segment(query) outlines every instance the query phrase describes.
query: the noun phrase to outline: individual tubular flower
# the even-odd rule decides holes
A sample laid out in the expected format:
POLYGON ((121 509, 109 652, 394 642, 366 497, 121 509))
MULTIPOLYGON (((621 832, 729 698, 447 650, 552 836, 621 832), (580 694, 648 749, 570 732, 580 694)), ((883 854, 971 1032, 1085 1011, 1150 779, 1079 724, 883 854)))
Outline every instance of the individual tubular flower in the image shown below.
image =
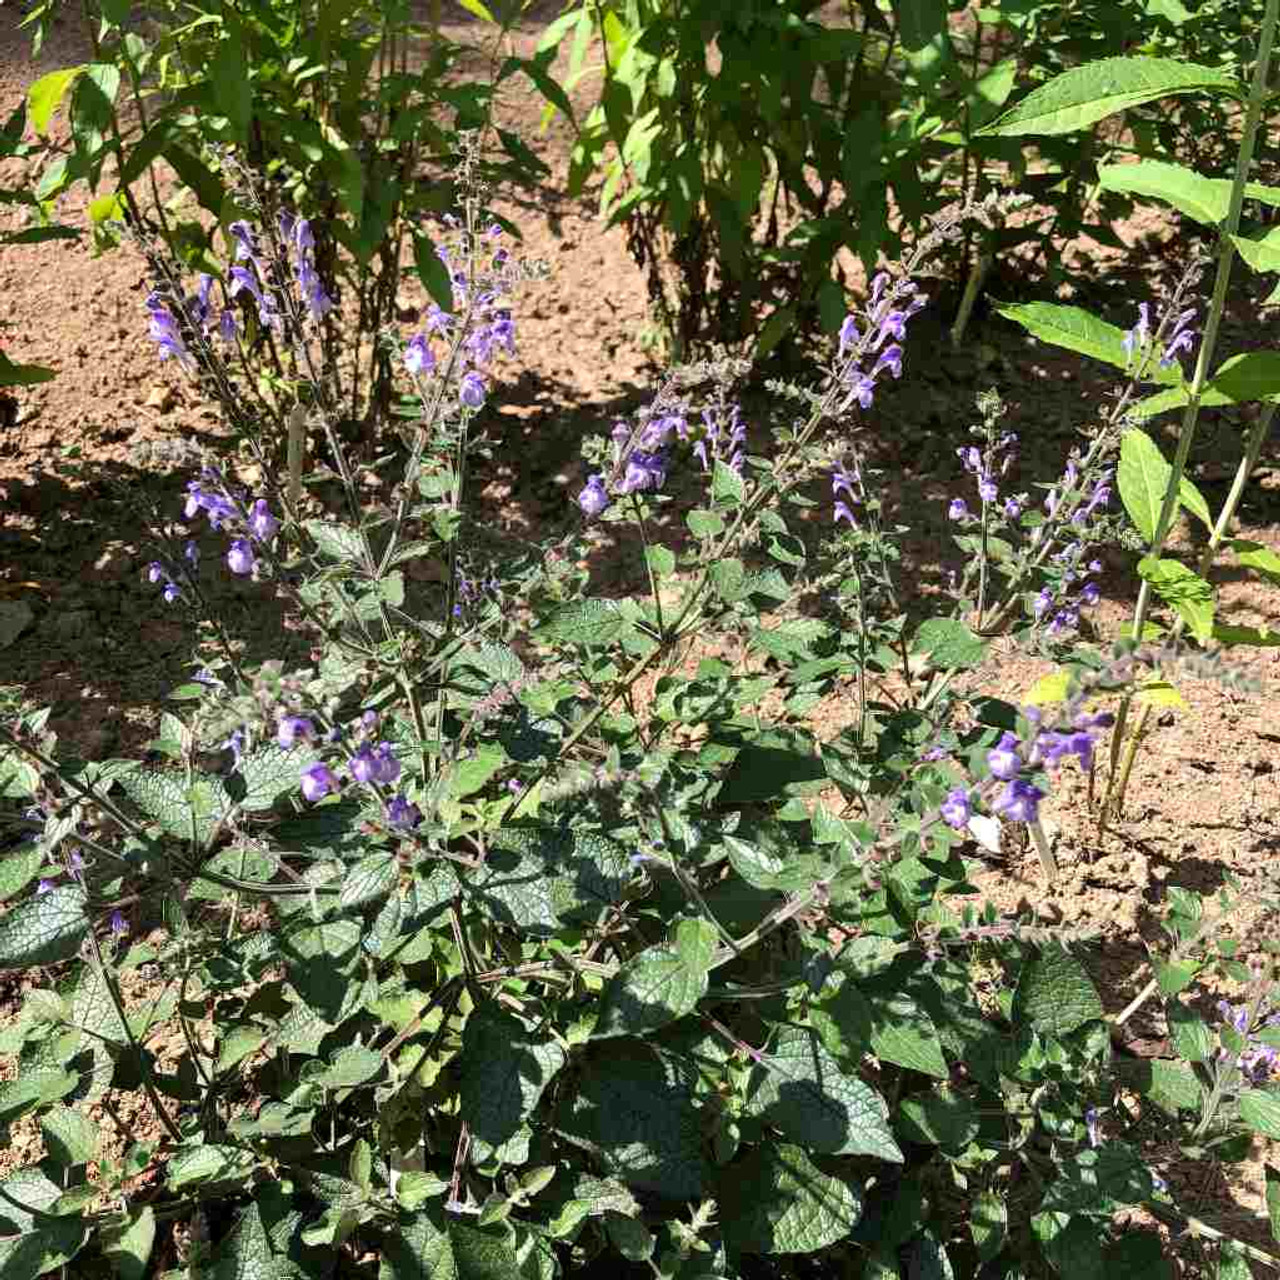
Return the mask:
POLYGON ((833 523, 837 524, 843 519, 847 521, 853 529, 857 529, 857 522, 849 505, 842 500, 839 500, 834 503, 833 512, 833 523))
POLYGON ((220 313, 218 325, 219 336, 224 343, 228 345, 234 344, 237 340, 239 335, 239 326, 234 313, 230 308, 224 308, 220 313))
POLYGON ((279 527, 278 522, 272 514, 265 498, 259 498, 251 506, 247 521, 248 528, 253 538, 262 542, 269 542, 276 534, 279 527))
POLYGON ((307 717, 293 716, 284 716, 279 722, 277 732, 277 743, 283 749, 287 750, 292 748, 297 742, 310 740, 314 735, 314 728, 311 721, 307 717))
POLYGON ((321 762, 315 762, 301 771, 301 789, 305 799, 309 802, 313 803, 321 799, 337 788, 337 780, 329 768, 321 762))
POLYGON ((197 368, 196 360, 187 347, 176 321, 171 313, 161 305, 149 306, 150 314, 149 325, 150 336, 157 344, 158 353, 161 360, 166 360, 172 357, 186 369, 193 371, 197 368))
POLYGON ((1044 797, 1044 793, 1027 781, 1016 778, 1009 782, 993 804, 994 810, 1010 821, 1030 823, 1038 819, 1038 805, 1044 797))
POLYGON ((394 828, 405 830, 410 829, 421 822, 422 815, 417 806, 408 801, 401 795, 396 795, 385 805, 385 814, 388 825, 394 828))
POLYGON ((381 741, 373 754, 373 780, 381 784, 389 785, 395 782, 399 778, 401 770, 400 764, 394 755, 392 743, 385 741, 381 741))
POLYGON ((375 780, 376 764, 372 749, 369 745, 365 743, 347 762, 348 771, 353 779, 359 784, 366 785, 375 780))
POLYGON ((1088 1141, 1091 1148, 1099 1147, 1100 1142, 1099 1123, 1098 1114, 1095 1108, 1091 1107, 1086 1109, 1084 1117, 1088 1141))
POLYGON ((993 776, 1003 781, 1007 781, 1016 778, 1022 767, 1022 760, 1018 750, 1020 744, 1016 735, 1011 732, 1004 732, 995 748, 989 751, 986 758, 989 770, 993 776))
POLYGON ((256 566, 256 558, 251 543, 245 539, 236 539, 231 542, 226 559, 228 567, 232 572, 240 576, 245 576, 251 574, 256 566))
POLYGON ((407 369, 414 376, 420 376, 432 373, 436 366, 436 360, 426 333, 420 333, 411 338, 405 349, 404 362, 407 369))
POLYGON ((962 786, 951 790, 939 809, 940 816, 947 825, 956 830, 963 830, 967 825, 971 815, 971 808, 968 789, 962 786))
POLYGON ((1184 351, 1190 353, 1195 347, 1195 332, 1189 327, 1195 316, 1195 308, 1190 308, 1183 311, 1175 322, 1173 331, 1166 345, 1159 362, 1161 368, 1167 368, 1173 365, 1179 352, 1184 351))
POLYGON ((647 452, 638 449, 633 451, 628 458, 620 490, 624 493, 631 493, 660 488, 665 481, 667 457, 663 451, 647 452))
POLYGON ((464 406, 473 410, 477 410, 483 405, 487 391, 486 385, 483 378, 478 372, 471 370, 463 375, 459 387, 459 399, 464 406))
POLYGON ((587 484, 578 495, 576 501, 583 513, 589 518, 593 518, 599 515, 609 506, 610 500, 601 475, 597 474, 590 477, 587 484))
POLYGON ((118 909, 113 911, 109 919, 109 927, 113 935, 118 937, 128 932, 128 924, 122 912, 118 909))
POLYGON ((958 522, 967 519, 970 515, 967 505, 963 499, 959 498, 955 498, 951 502, 948 508, 948 516, 950 520, 958 522))

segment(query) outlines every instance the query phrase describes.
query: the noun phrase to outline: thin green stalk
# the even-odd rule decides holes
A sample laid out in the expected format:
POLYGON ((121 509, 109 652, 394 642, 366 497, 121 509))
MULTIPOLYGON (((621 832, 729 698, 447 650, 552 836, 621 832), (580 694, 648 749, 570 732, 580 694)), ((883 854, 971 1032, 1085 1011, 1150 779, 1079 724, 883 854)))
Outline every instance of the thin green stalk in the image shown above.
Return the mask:
MULTIPOLYGON (((1220 511, 1209 539, 1198 560, 1197 573, 1201 578, 1206 576, 1226 535, 1275 418, 1278 406, 1268 403, 1264 408, 1246 440, 1245 452, 1234 476, 1232 486, 1220 511)), ((1104 798, 1103 823, 1111 813, 1118 817, 1122 810, 1131 771, 1150 712, 1148 703, 1130 740, 1109 810, 1104 798)), ((1170 638, 1176 644, 1185 630, 1186 620, 1181 614, 1176 621, 1170 638)))
MULTIPOLYGON (((1243 130, 1237 155, 1226 221, 1220 232, 1214 288, 1172 468, 1148 556, 1158 558, 1164 548, 1175 511, 1188 456, 1196 434, 1202 398, 1209 376, 1228 290, 1235 249, 1231 237, 1238 232, 1246 186, 1264 106, 1273 45, 1280 11, 1280 0, 1267 0, 1259 41, 1257 60, 1250 88, 1243 130)), ((1117 769, 1132 697, 1132 693, 1125 695, 1118 710, 1111 751, 1111 774, 1103 806, 1105 816, 1118 775, 1117 769)), ((1145 579, 1140 586, 1131 632, 1139 640, 1149 611, 1151 588, 1145 579)))

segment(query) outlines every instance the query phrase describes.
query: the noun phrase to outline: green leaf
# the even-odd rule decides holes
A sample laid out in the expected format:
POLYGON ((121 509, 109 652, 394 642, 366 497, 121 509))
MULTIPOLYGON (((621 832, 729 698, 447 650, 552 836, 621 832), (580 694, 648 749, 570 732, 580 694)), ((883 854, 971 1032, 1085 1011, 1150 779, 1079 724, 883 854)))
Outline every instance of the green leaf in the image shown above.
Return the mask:
POLYGON ((318 551, 327 558, 342 563, 362 563, 364 553, 363 541, 358 531, 342 524, 317 520, 304 521, 304 526, 315 543, 318 551))
POLYGON ((1154 197, 1171 205, 1187 216, 1204 225, 1215 226, 1226 220, 1232 184, 1228 180, 1206 178, 1181 165, 1145 159, 1136 163, 1098 166, 1098 182, 1103 190, 1154 197))
POLYGON ((63 1192, 48 1178, 36 1168, 21 1168, 5 1177, 0 1184, 7 1196, 0 1200, 0 1275, 6 1280, 33 1280, 69 1262, 81 1248, 86 1236, 85 1224, 78 1215, 36 1218, 35 1214, 18 1209, 19 1204, 44 1214, 50 1213, 63 1192))
POLYGON ((1080 130, 1109 115, 1163 97, 1210 90, 1237 92, 1237 80, 1230 72, 1170 59, 1139 57, 1117 57, 1098 60, 1064 72, 1033 91, 989 125, 978 131, 978 136, 1059 135, 1080 130))
POLYGON ((986 656, 988 645, 958 619, 932 618, 922 623, 916 631, 912 646, 913 652, 928 654, 933 665, 939 669, 968 670, 980 665, 986 656))
POLYGON ((86 910, 86 893, 77 885, 67 885, 54 888, 18 904, 0 918, 0 970, 30 968, 53 964, 75 955, 90 926, 86 910))
POLYGON ((1152 1059, 1117 1060, 1125 1083, 1137 1093, 1147 1098, 1164 1112, 1176 1117, 1180 1110, 1198 1110, 1201 1102, 1201 1089, 1194 1071, 1184 1063, 1152 1059))
POLYGON ((559 608, 534 630, 534 638, 543 642, 558 642, 585 646, 608 644, 635 630, 634 625, 622 612, 616 601, 604 599, 587 599, 559 608))
POLYGON ((783 1027, 773 1045, 753 1070, 748 1087, 748 1109, 764 1118, 790 1138, 811 1149, 836 1154, 869 1155, 896 1162, 904 1159, 888 1125, 888 1106, 869 1086, 853 1075, 844 1073, 835 1058, 826 1051, 818 1035, 808 1028, 783 1027))
POLYGON ((20 847, 19 851, 0 861, 0 902, 7 901, 20 893, 36 878, 46 862, 45 850, 41 843, 33 841, 20 847))
POLYGON ((1171 1044, 1179 1057, 1188 1062, 1208 1062, 1218 1047, 1216 1039, 1204 1020, 1176 999, 1166 1004, 1166 1016, 1171 1044))
POLYGON ((52 116, 74 82, 86 69, 87 63, 47 73, 32 84, 27 92, 28 118, 37 132, 42 135, 46 133, 52 116))
POLYGON ((102 1251, 121 1280, 145 1280, 156 1233, 155 1211, 147 1205, 126 1223, 104 1229, 99 1238, 102 1251))
POLYGON ((1122 1142, 1107 1142, 1097 1148, 1077 1151, 1071 1160, 1063 1162, 1041 1203, 1045 1210, 1074 1214, 1091 1214, 1110 1219, 1119 1209, 1149 1199, 1153 1190, 1151 1175, 1146 1163, 1138 1152, 1122 1142))
POLYGON ((626 964, 604 989, 594 1035, 599 1038, 644 1033, 691 1013, 708 989, 708 967, 716 942, 716 930, 706 921, 681 921, 676 932, 684 934, 684 945, 654 946, 626 964))
POLYGON ((210 1280, 293 1280, 297 1272, 284 1256, 278 1254, 267 1227, 261 1202, 255 1201, 244 1210, 231 1233, 219 1245, 211 1267, 202 1268, 200 1272, 210 1280))
MULTIPOLYGON (((1160 518, 1160 508, 1174 470, 1166 461, 1155 441, 1146 432, 1135 429, 1126 432, 1120 442, 1120 465, 1116 471, 1116 482, 1120 487, 1120 499, 1139 533, 1150 542, 1156 537, 1156 523, 1160 518)), ((1179 503, 1209 529, 1213 528, 1213 519, 1204 496, 1184 474, 1179 491, 1179 503)))
POLYGON ((357 1045, 347 1045, 336 1052, 324 1069, 313 1076, 308 1077, 309 1081, 328 1089, 340 1089, 357 1087, 373 1079, 381 1073, 383 1060, 379 1052, 357 1045))
POLYGON ((531 1118, 547 1085, 568 1059, 564 1049, 547 1035, 532 1035, 523 1021, 488 1001, 472 1012, 466 1023, 460 1062, 462 1111, 475 1135, 495 1148, 506 1142, 531 1118))
POLYGON ((1203 643, 1211 639, 1215 606, 1214 592, 1210 584, 1178 561, 1143 557, 1137 566, 1139 575, 1150 583, 1162 600, 1173 607, 1186 622, 1194 637, 1203 643))
POLYGON ((1264 544, 1242 539, 1232 539, 1227 545, 1240 564, 1257 572, 1273 585, 1280 586, 1280 555, 1264 544))
POLYGON ((353 972, 359 959, 362 926, 355 920, 345 918, 317 924, 308 923, 285 934, 281 941, 281 949, 286 959, 290 980, 304 1001, 327 1022, 336 1023, 346 1005, 353 972))
POLYGON ((223 21, 224 38, 219 42, 209 64, 209 81, 215 103, 228 120, 239 143, 244 146, 248 143, 250 126, 253 118, 253 95, 251 79, 243 45, 234 24, 223 21))
POLYGON ((206 846, 216 826, 235 806, 221 778, 211 775, 197 775, 189 787, 185 773, 139 766, 118 778, 126 794, 145 814, 156 820, 167 834, 184 839, 194 839, 198 846, 206 846))
POLYGON ((16 364, 10 361, 4 353, 0 351, 0 387, 35 385, 52 380, 56 375, 54 370, 42 366, 27 364, 16 364))
POLYGON ((299 743, 287 751, 270 742, 244 756, 229 780, 228 791, 246 812, 266 812, 281 795, 298 793, 300 772, 318 758, 318 754, 309 744, 299 743), (239 794, 238 783, 243 785, 243 794, 239 794))
POLYGON ((831 1053, 851 1067, 856 1067, 870 1046, 873 1030, 871 1006, 858 987, 855 975, 838 971, 829 976, 818 999, 810 1005, 810 1021, 831 1053))
POLYGON ((1084 1216, 1073 1217, 1061 1212, 1042 1212, 1033 1216, 1031 1224, 1033 1232, 1047 1260, 1056 1272, 1066 1280, 1105 1280, 1106 1272, 1101 1250, 1101 1233, 1097 1223, 1084 1216))
POLYGON ((874 999, 870 1005, 872 1020, 871 1051, 880 1059, 941 1079, 947 1079, 950 1073, 945 1061, 937 1031, 929 1014, 904 995, 895 995, 885 1000, 874 999))
POLYGON ((1280 1140, 1280 1088, 1272 1086, 1265 1088, 1257 1088, 1246 1090, 1239 1096, 1240 1119, 1253 1130, 1267 1138, 1280 1140))
POLYGON ((175 143, 169 143, 163 148, 162 155, 177 174, 182 183, 195 195, 199 205, 219 217, 227 193, 221 181, 197 155, 175 143))
POLYGON ((712 485, 712 497, 718 507, 731 509, 741 505, 745 497, 745 482, 735 469, 718 459, 714 462, 712 485))
POLYGON ((969 1223, 972 1237, 981 1262, 987 1263, 998 1255, 1004 1243, 1008 1226, 1007 1211, 1003 1196, 992 1190, 984 1190, 975 1197, 971 1205, 969 1223))
POLYGON ((449 794, 455 799, 466 798, 483 789, 494 776, 511 762, 503 747, 493 744, 485 744, 468 757, 461 759, 452 766, 449 781, 449 794))
POLYGON ((1271 647, 1280 646, 1280 631, 1272 631, 1265 627, 1259 628, 1248 626, 1214 623, 1211 639, 1224 646, 1241 645, 1260 647, 1271 647))
MULTIPOLYGON (((1127 368, 1130 358, 1123 345, 1125 331, 1098 318, 1078 307, 1040 302, 1026 304, 1013 304, 996 307, 999 314, 1021 325, 1040 340, 1102 361, 1122 370, 1127 368)), ((1157 364, 1144 372, 1145 379, 1159 383, 1179 383, 1182 376, 1176 363, 1163 370, 1157 364)))
POLYGON ((706 539, 717 536, 723 532, 725 527, 724 519, 719 513, 708 510, 693 510, 686 515, 686 522, 693 535, 700 539, 706 539))
POLYGON ((226 1145, 203 1144, 179 1149, 169 1161, 166 1181, 170 1190, 176 1191, 184 1187, 229 1181, 238 1181, 246 1177, 257 1164, 253 1153, 242 1148, 226 1145))
POLYGON ((41 1127, 47 1150, 51 1158, 64 1167, 72 1167, 85 1164, 94 1158, 97 1152, 100 1135, 97 1125, 87 1116, 66 1106, 56 1106, 41 1117, 41 1127))
POLYGON ((1232 241, 1240 256, 1251 269, 1261 272, 1280 272, 1280 227, 1276 227, 1257 238, 1235 235, 1231 237, 1232 241))
POLYGON ((768 1143, 753 1150, 747 1159, 726 1172, 718 1197, 726 1245, 735 1252, 771 1254, 810 1254, 846 1238, 862 1218, 863 1192, 857 1183, 821 1172, 800 1146, 768 1143))
POLYGON ((1024 965, 1014 997, 1014 1022, 1029 1020, 1040 1034, 1063 1037, 1090 1021, 1103 1017, 1103 1009, 1096 990, 1086 970, 1070 952, 1058 946, 1049 946, 1036 950, 1024 965))
POLYGON ((659 1057, 641 1041, 626 1041, 588 1058, 578 1086, 562 1103, 559 1126, 567 1138, 581 1142, 597 1155, 606 1172, 641 1190, 650 1190, 672 1200, 694 1199, 701 1195, 708 1175, 702 1144, 702 1119, 694 1104, 692 1087, 682 1070, 665 1057, 659 1057))
POLYGON ((420 281, 430 297, 443 309, 451 311, 453 307, 452 286, 448 268, 438 254, 434 243, 427 237, 418 235, 413 238, 415 265, 420 281))
POLYGON ((652 545, 646 548, 646 562, 656 577, 660 578, 669 576, 675 572, 676 562, 674 554, 666 547, 659 545, 652 545))
POLYGON ((1209 381, 1209 388, 1227 402, 1238 403, 1257 401, 1276 402, 1280 397, 1280 351, 1258 351, 1238 354, 1226 360, 1209 381))
POLYGON ((1268 1164, 1265 1168, 1265 1197, 1272 1236, 1275 1241, 1280 1242, 1280 1173, 1268 1164))
POLYGON ((386 895, 396 883, 398 876, 398 864, 394 853, 379 852, 368 855, 349 869, 344 878, 339 901, 342 908, 346 909, 363 906, 386 895))

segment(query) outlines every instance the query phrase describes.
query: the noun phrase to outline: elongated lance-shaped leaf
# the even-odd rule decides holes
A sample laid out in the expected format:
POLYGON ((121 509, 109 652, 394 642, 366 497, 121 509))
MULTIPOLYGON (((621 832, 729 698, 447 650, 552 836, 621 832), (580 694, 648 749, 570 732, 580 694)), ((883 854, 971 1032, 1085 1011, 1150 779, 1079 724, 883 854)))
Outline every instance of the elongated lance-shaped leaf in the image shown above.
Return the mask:
MULTIPOLYGON (((1224 222, 1228 216, 1232 184, 1231 180, 1207 178, 1184 166, 1160 161, 1146 160, 1135 163, 1099 166, 1099 186, 1106 190, 1151 197, 1161 200, 1203 225, 1216 226, 1224 222)), ((1280 189, 1251 182, 1245 186, 1245 197, 1273 206, 1280 203, 1280 189)))
MULTIPOLYGON (((1125 331, 1077 307, 1041 302, 997 307, 999 314, 1021 325, 1040 340, 1102 361, 1122 370, 1129 368, 1130 356, 1124 345, 1125 331)), ((1157 360, 1151 360, 1144 371, 1142 380, 1165 384, 1178 384, 1182 376, 1176 362, 1162 369, 1157 360)))
POLYGON ((1138 57, 1105 58, 1064 72, 1032 92, 978 132, 978 136, 1060 135, 1075 132, 1119 111, 1164 97, 1206 91, 1238 95, 1237 81, 1230 72, 1171 59, 1138 57))

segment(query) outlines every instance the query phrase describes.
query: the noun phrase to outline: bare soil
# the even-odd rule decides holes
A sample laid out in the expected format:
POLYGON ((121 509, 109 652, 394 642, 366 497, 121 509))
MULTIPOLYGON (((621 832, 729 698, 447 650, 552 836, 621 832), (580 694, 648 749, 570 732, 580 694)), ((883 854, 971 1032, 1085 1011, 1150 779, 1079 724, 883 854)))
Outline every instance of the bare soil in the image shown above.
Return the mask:
MULTIPOLYGON (((0 657, 0 683, 20 685, 53 712, 53 727, 85 755, 125 754, 152 735, 164 694, 190 676, 191 636, 146 580, 145 508, 176 514, 187 473, 164 463, 164 447, 191 440, 229 451, 234 442, 179 372, 158 364, 145 327, 145 263, 130 247, 93 259, 86 241, 0 248, 0 344, 12 360, 54 366, 56 381, 16 392, 8 418, 0 412, 0 601, 26 601, 35 617, 0 657)), ((1063 874, 1048 885, 1032 850, 1014 849, 990 861, 978 887, 1005 912, 1031 912, 1041 921, 1098 930, 1091 960, 1109 1013, 1123 1008, 1150 977, 1144 961, 1172 885, 1204 892, 1233 881, 1258 893, 1276 884, 1280 858, 1280 649, 1232 652, 1230 663, 1258 684, 1258 692, 1238 695, 1194 679, 1179 683, 1187 707, 1161 716, 1136 767, 1125 818, 1101 839, 1085 803, 1085 781, 1067 770, 1045 809, 1063 874)), ((553 168, 542 189, 498 192, 494 208, 520 227, 522 252, 550 263, 550 278, 527 288, 516 305, 520 355, 492 409, 496 453, 478 475, 492 526, 512 534, 566 527, 580 483, 579 442, 643 400, 659 373, 643 340, 649 322, 644 283, 619 230, 601 226, 591 191, 580 201, 558 195, 571 137, 562 120, 537 133, 538 103, 513 81, 499 112, 553 168)), ((954 454, 973 419, 974 394, 993 385, 1009 405, 1008 426, 1023 438, 1017 487, 1054 479, 1108 387, 1096 368, 1033 342, 982 308, 962 350, 946 342, 955 292, 940 281, 930 289, 938 301, 910 334, 905 377, 880 397, 860 436, 870 463, 882 469, 891 517, 912 529, 905 554, 924 581, 937 584, 952 565, 945 506, 967 484, 954 454)), ((1190 245, 1182 227, 1149 211, 1116 228, 1132 251, 1125 256, 1085 241, 1064 246, 1063 259, 1079 282, 1071 296, 1127 327, 1139 302, 1176 276, 1190 245)), ((1249 1160, 1209 1179, 1170 1148, 1160 1168, 1190 1208, 1261 1248, 1279 1253, 1264 1225, 1263 1164, 1280 1161, 1276 1145, 1259 1142, 1249 1160)), ((39 74, 88 59, 83 31, 68 23, 33 61, 14 6, 0 7, 0 113, 7 116, 39 74)), ((1214 508, 1225 494, 1248 413, 1209 415, 1192 458, 1192 472, 1214 508)), ((1272 438, 1239 516, 1237 534, 1280 550, 1280 458, 1272 438)), ((1215 571, 1223 620, 1280 629, 1280 596, 1266 585, 1224 566, 1215 571)), ((274 656, 289 644, 270 599, 241 582, 223 583, 218 601, 249 626, 257 656, 274 656)), ((1137 584, 1134 554, 1108 551, 1103 600, 1091 619, 1100 637, 1115 636, 1131 610, 1137 584)), ((1016 700, 1050 665, 1002 641, 975 684, 1016 700)), ((1227 353, 1265 345, 1273 324, 1259 321, 1260 286, 1245 279, 1221 335, 1227 353)), ((600 533, 591 564, 601 591, 635 590, 643 579, 635 548, 600 533)), ((1252 907, 1231 922, 1244 954, 1278 933, 1276 918, 1252 907)), ((1154 1001, 1130 1023, 1138 1046, 1163 1041, 1163 1019, 1154 1001)), ((30 1160, 40 1138, 17 1130, 0 1168, 30 1160)), ((989 284, 1001 298, 1044 296, 1009 272, 989 284)), ((831 704, 814 717, 820 736, 843 725, 847 708, 831 704)), ((25 979, 0 986, 0 1018, 18 1006, 25 979)), ((64 200, 63 220, 87 226, 83 191, 64 200)), ((1174 552, 1189 553, 1202 543, 1203 531, 1181 525, 1174 552)), ((0 230, 17 227, 18 209, 0 205, 0 230)), ((19 176, 17 162, 0 163, 0 186, 19 176)), ((528 52, 538 33, 530 26, 514 38, 528 52)), ((464 19, 450 33, 476 35, 464 19)))

